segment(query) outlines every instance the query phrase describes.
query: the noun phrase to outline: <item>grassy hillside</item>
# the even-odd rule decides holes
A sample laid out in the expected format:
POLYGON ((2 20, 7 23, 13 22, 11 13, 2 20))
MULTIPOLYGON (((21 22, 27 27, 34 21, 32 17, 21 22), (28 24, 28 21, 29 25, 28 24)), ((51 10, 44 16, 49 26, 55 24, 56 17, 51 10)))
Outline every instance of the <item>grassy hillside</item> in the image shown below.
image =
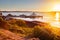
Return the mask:
MULTIPOLYGON (((40 40, 60 40, 60 36, 55 34, 55 32, 53 31, 53 28, 48 23, 38 22, 37 21, 24 21, 24 20, 21 20, 21 19, 17 20, 17 19, 11 19, 11 20, 3 20, 3 18, 0 17, 0 35, 3 35, 4 36, 4 34, 5 34, 5 37, 6 37, 6 33, 4 33, 6 31, 6 32, 9 31, 7 34, 9 36, 11 35, 12 36, 12 32, 14 34, 27 39, 30 39, 30 38, 39 38, 40 40), (3 31, 1 29, 5 30, 5 31, 3 31), (7 30, 7 31, 6 30, 7 30), (2 33, 3 32, 3 33, 2 33), (10 32, 11 32, 11 33, 10 32), (9 34, 8 33, 9 33, 9 34)), ((17 38, 16 40, 18 40, 17 38)), ((22 39, 25 40, 25 39, 22 39)), ((54 29, 55 30, 55 29, 54 29)), ((0 36, 1 37, 1 36, 0 36)), ((10 38, 10 37, 9 38, 10 38)))

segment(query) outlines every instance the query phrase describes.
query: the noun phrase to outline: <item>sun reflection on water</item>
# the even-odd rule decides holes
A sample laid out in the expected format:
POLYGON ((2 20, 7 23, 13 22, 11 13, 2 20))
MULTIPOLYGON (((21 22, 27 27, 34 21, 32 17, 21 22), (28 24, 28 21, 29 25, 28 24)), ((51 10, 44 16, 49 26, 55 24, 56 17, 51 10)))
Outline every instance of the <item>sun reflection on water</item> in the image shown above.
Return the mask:
POLYGON ((56 14, 55 21, 54 21, 51 23, 50 24, 55 27, 60 28, 59 16, 59 12, 56 12, 56 14))

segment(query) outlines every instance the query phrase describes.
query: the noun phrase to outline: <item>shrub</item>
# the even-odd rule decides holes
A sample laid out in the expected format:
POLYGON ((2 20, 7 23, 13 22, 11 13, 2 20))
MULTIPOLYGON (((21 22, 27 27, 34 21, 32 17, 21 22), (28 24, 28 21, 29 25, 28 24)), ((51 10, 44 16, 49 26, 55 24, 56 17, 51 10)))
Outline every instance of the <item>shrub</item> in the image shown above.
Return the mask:
POLYGON ((16 23, 18 26, 27 27, 26 23, 24 22, 26 21, 21 20, 17 20, 16 23))
POLYGON ((47 31, 44 27, 36 26, 35 26, 33 35, 35 36, 33 37, 40 38, 42 40, 54 40, 54 34, 47 31))

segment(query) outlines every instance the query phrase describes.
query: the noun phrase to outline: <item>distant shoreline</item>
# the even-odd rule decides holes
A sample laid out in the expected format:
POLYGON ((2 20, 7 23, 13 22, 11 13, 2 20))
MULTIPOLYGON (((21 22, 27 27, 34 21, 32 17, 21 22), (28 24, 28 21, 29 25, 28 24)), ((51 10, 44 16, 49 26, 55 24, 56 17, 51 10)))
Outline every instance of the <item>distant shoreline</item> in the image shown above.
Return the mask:
MULTIPOLYGON (((55 11, 45 12, 33 11, 0 11, 1 12, 31 12, 42 13, 48 13, 57 12, 55 11)), ((60 12, 59 10, 58 12, 60 12)))

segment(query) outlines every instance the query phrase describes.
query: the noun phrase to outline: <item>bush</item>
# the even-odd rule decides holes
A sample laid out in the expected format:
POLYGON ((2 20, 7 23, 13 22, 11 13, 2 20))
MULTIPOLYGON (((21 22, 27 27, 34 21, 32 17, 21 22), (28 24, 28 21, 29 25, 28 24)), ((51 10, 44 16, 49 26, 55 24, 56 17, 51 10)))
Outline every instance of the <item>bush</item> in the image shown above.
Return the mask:
POLYGON ((10 25, 11 26, 7 21, 3 20, 3 18, 0 18, 0 28, 9 29, 10 25))
POLYGON ((42 40, 54 40, 54 34, 47 31, 44 27, 36 26, 35 26, 33 35, 35 36, 33 37, 40 38, 42 40))
POLYGON ((26 23, 24 22, 26 21, 21 20, 17 20, 16 23, 18 26, 27 27, 26 23))

